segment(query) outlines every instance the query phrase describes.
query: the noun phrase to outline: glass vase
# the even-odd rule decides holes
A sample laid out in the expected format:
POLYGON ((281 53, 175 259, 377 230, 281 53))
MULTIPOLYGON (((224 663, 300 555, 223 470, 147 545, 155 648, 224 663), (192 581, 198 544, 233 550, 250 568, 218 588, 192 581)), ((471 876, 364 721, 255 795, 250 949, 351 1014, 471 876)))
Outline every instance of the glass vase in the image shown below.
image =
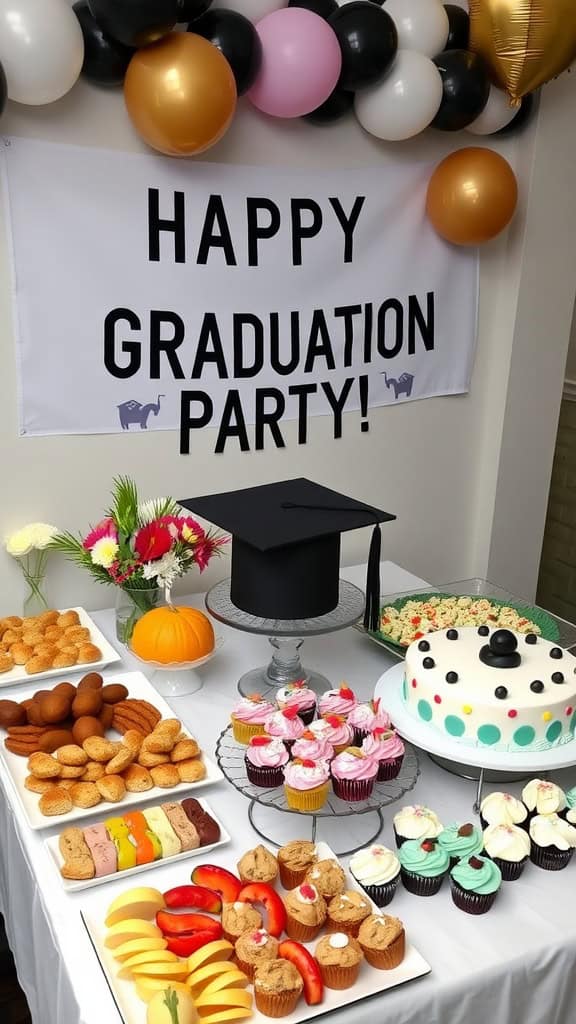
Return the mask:
POLYGON ((145 588, 139 587, 123 587, 117 589, 115 610, 116 622, 116 638, 123 644, 129 647, 134 628, 138 620, 147 612, 160 606, 163 602, 163 591, 159 586, 145 588))
POLYGON ((48 601, 45 593, 46 583, 46 578, 45 574, 30 574, 24 571, 24 578, 26 582, 27 592, 23 604, 23 617, 32 617, 40 614, 48 609, 48 601))

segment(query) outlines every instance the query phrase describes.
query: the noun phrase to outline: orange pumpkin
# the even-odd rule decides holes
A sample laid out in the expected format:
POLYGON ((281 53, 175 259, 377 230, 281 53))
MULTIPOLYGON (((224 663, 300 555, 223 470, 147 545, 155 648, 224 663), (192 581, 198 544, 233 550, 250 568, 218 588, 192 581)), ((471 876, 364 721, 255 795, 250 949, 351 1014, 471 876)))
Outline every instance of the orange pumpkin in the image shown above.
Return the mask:
POLYGON ((135 654, 144 660, 165 664, 195 661, 211 653, 214 648, 215 642, 213 627, 205 614, 194 608, 183 606, 168 606, 151 610, 139 619, 134 628, 131 641, 131 647, 135 654))

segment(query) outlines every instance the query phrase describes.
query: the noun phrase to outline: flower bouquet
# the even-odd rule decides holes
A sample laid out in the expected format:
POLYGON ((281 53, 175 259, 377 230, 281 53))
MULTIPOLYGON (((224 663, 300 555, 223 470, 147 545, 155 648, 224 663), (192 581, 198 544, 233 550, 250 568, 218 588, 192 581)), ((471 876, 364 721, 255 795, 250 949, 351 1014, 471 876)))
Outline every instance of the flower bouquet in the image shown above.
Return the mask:
POLYGON ((55 536, 50 546, 62 552, 79 566, 86 568, 99 583, 115 585, 119 590, 116 625, 118 639, 125 644, 129 643, 135 624, 141 616, 159 604, 164 590, 168 593, 177 578, 182 577, 194 564, 202 573, 215 554, 219 554, 228 538, 213 532, 208 532, 171 498, 159 498, 140 503, 136 486, 128 477, 120 477, 114 480, 112 505, 100 522, 83 538, 67 532, 55 536))
POLYGON ((5 541, 6 551, 18 562, 28 587, 28 592, 23 605, 24 616, 30 616, 40 613, 48 608, 48 603, 44 591, 46 564, 51 544, 58 531, 56 527, 49 524, 39 522, 29 524, 10 535, 5 541))

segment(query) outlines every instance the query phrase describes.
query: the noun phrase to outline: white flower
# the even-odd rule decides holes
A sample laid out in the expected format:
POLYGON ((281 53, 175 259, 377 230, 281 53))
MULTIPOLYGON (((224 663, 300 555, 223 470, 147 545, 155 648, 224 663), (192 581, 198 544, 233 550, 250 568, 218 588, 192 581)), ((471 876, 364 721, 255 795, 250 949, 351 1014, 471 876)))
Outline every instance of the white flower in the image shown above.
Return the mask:
POLYGON ((44 550, 55 535, 59 532, 57 528, 49 524, 41 523, 32 523, 23 527, 8 537, 5 541, 6 551, 15 558, 23 557, 35 549, 44 550))
POLYGON ((35 543, 34 545, 36 549, 42 550, 46 548, 52 540, 59 532, 58 528, 50 524, 44 523, 34 523, 30 528, 34 531, 35 543))
POLYGON ((95 543, 90 552, 92 561, 96 565, 109 569, 116 560, 119 549, 119 545, 113 537, 105 536, 95 543))
POLYGON ((170 587, 179 576, 182 575, 183 569, 180 559, 172 549, 159 559, 153 562, 146 563, 143 568, 143 575, 145 579, 150 580, 156 578, 158 585, 170 587))

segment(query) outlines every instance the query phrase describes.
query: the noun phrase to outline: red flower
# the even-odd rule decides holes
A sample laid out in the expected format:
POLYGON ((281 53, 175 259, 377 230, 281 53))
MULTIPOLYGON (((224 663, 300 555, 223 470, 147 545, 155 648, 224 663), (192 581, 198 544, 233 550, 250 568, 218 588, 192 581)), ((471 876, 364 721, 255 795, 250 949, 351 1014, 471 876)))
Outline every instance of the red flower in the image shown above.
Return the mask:
POLYGON ((207 567, 216 547, 218 546, 214 540, 208 537, 204 537, 199 543, 195 545, 193 559, 198 566, 201 573, 207 567))
POLYGON ((171 549, 173 543, 173 539, 167 526, 153 522, 139 530, 135 536, 134 547, 137 554, 142 562, 146 562, 159 559, 171 549))
POLYGON ((87 550, 91 550, 98 541, 105 537, 113 537, 117 540, 117 530, 114 521, 110 518, 105 518, 91 530, 83 542, 83 547, 87 550))

